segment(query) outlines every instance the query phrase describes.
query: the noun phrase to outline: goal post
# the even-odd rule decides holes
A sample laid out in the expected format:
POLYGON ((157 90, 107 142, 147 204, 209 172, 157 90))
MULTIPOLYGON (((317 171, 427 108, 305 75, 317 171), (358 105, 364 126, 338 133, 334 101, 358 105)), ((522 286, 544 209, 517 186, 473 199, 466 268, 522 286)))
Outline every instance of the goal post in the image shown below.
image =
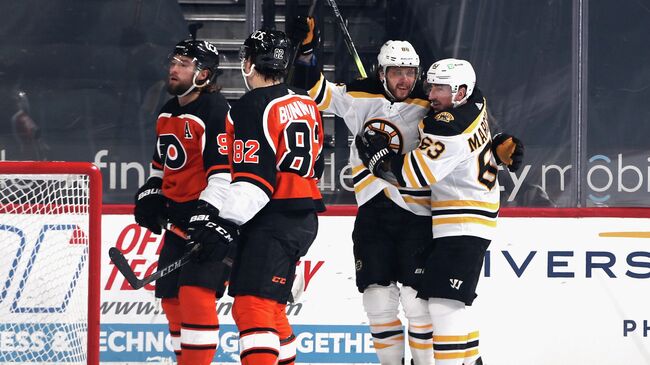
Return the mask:
POLYGON ((101 172, 90 162, 42 162, 0 161, 0 337, 0 364, 99 364, 99 329, 102 187, 101 172))

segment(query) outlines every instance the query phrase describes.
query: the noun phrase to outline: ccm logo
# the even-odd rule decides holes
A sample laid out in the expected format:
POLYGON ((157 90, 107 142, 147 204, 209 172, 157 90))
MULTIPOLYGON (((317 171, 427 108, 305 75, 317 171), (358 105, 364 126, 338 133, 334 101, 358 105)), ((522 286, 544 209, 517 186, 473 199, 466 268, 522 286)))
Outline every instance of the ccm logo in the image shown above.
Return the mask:
POLYGON ((272 281, 272 282, 282 284, 286 284, 286 278, 279 277, 277 276, 273 276, 272 281))

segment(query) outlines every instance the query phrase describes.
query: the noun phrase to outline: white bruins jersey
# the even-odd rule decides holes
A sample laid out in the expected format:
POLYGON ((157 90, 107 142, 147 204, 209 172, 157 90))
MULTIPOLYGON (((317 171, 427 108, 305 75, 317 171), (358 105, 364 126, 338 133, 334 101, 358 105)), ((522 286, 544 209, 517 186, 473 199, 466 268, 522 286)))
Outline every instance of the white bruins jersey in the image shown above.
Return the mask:
MULTIPOLYGON (((430 106, 418 83, 409 97, 401 102, 391 102, 385 94, 383 86, 377 77, 357 80, 347 85, 328 82, 321 73, 320 78, 309 91, 310 96, 316 101, 320 111, 332 113, 342 118, 353 135, 360 135, 367 128, 381 129, 391 135, 391 146, 398 154, 403 154, 416 148, 420 143, 420 135, 419 124, 429 111, 430 106)), ((428 187, 406 188, 376 177, 364 166, 359 158, 354 142, 351 146, 350 155, 356 200, 360 207, 373 197, 382 192, 399 206, 418 215, 429 216, 430 191, 428 187)))
POLYGON ((423 134, 420 146, 415 150, 392 161, 391 168, 400 185, 417 188, 429 186, 431 190, 431 203, 432 228, 434 238, 449 236, 468 235, 488 239, 492 239, 499 208, 499 186, 497 178, 497 164, 491 152, 491 137, 486 102, 479 90, 475 89, 468 101, 460 107, 430 114, 423 121, 422 126, 423 134))

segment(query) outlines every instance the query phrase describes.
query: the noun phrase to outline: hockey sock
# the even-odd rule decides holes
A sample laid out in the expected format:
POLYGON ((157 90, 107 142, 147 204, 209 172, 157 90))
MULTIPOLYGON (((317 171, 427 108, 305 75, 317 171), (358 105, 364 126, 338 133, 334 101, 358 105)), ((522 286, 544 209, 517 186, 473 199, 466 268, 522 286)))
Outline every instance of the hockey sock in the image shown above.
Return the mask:
POLYGON ((215 291, 207 288, 192 286, 180 286, 179 295, 182 316, 181 331, 181 345, 183 356, 183 363, 189 365, 209 365, 213 360, 219 341, 219 325, 216 308, 216 302, 215 291))
POLYGON ((161 301, 161 305, 165 313, 169 325, 169 329, 172 346, 176 357, 177 364, 181 365, 182 361, 181 342, 180 338, 181 334, 181 318, 180 303, 178 298, 163 298, 161 301))
POLYGON ((375 350, 382 365, 401 365, 404 354, 404 336, 402 324, 398 317, 399 297, 399 290, 394 283, 388 286, 372 285, 365 289, 362 296, 364 308, 367 314, 375 350))
POLYGON ((467 347, 465 352, 464 365, 474 365, 477 359, 480 358, 479 345, 479 330, 469 332, 468 337, 467 347))
POLYGON ((407 286, 403 286, 400 291, 400 300, 406 316, 408 320, 408 341, 414 365, 434 365, 432 330, 431 318, 429 314, 428 305, 428 301, 417 297, 417 291, 411 287, 407 286))
POLYGON ((250 295, 237 295, 234 300, 232 314, 239 331, 240 337, 240 358, 242 365, 276 365, 280 349, 280 340, 276 326, 275 314, 277 302, 270 299, 262 298, 250 295))
POLYGON ((280 340, 280 347, 278 361, 278 365, 294 365, 296 358, 296 339, 286 315, 286 304, 282 304, 276 303, 276 314, 275 318, 276 322, 276 327, 280 340))
POLYGON ((465 352, 464 365, 475 365, 476 360, 480 358, 479 345, 479 333, 478 329, 476 325, 476 319, 474 313, 474 306, 466 306, 466 310, 468 321, 468 327, 469 329, 467 346, 465 352))
POLYGON ((465 304, 459 301, 441 298, 431 298, 429 301, 429 310, 432 322, 434 326, 433 331, 433 346, 435 362, 436 365, 462 365, 464 359, 468 336, 468 328, 465 308, 465 304))

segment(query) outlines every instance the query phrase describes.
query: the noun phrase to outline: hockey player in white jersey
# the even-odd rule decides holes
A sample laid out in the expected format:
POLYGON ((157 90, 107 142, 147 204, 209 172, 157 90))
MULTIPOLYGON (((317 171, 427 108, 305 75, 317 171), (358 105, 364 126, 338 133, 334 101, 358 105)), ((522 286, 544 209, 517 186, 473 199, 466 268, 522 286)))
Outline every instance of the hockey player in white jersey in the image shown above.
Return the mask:
MULTIPOLYGON (((414 254, 429 244, 430 192, 428 188, 400 188, 374 176, 362 164, 353 145, 350 152, 356 200, 359 207, 353 234, 357 288, 362 293, 364 309, 367 314, 375 349, 382 365, 402 365, 404 353, 404 333, 398 316, 400 301, 408 322, 408 340, 414 364, 433 364, 431 325, 425 301, 417 298, 414 288, 422 269, 414 254)), ((387 41, 381 49, 378 59, 380 68, 378 75, 344 85, 329 83, 315 67, 310 67, 311 74, 307 82, 301 83, 298 76, 296 86, 306 87, 322 111, 332 113, 343 118, 349 130, 356 136, 368 128, 381 130, 391 135, 391 145, 397 154, 410 151, 419 144, 418 122, 426 115, 429 105, 420 87, 416 87, 419 71, 419 57, 408 41, 387 41)), ((298 65, 295 75, 302 75, 306 72, 298 65)))
POLYGON ((429 187, 431 192, 431 216, 433 244, 425 254, 424 274, 417 286, 418 297, 427 300, 433 327, 435 365, 460 365, 472 357, 477 365, 483 363, 473 350, 476 339, 473 333, 468 334, 475 326, 467 315, 467 307, 472 305, 485 254, 495 229, 499 206, 499 186, 497 178, 497 162, 492 152, 492 141, 485 98, 475 85, 476 77, 472 65, 465 60, 445 59, 435 63, 429 68, 425 85, 432 111, 422 122, 422 137, 418 148, 404 155, 395 154, 390 147, 390 137, 374 131, 368 131, 356 140, 364 163, 376 175, 390 180, 394 178, 401 186, 415 188, 429 187))
MULTIPOLYGON (((398 316, 400 301, 408 322, 408 342, 414 364, 433 364, 432 343, 432 329, 426 301, 418 298, 413 288, 423 271, 417 253, 427 250, 431 243, 430 223, 431 217, 429 187, 402 188, 371 174, 358 157, 356 147, 352 144, 350 154, 356 199, 359 206, 353 234, 357 288, 362 292, 364 308, 368 317, 374 343, 380 362, 385 365, 402 364, 404 351, 404 336, 398 316)), ((318 42, 313 17, 296 22, 298 27, 302 26, 305 33, 296 37, 303 40, 296 65, 296 85, 307 89, 322 111, 333 113, 343 118, 349 130, 356 136, 367 130, 381 131, 390 136, 390 148, 397 154, 403 154, 416 148, 420 142, 419 122, 429 112, 430 106, 418 80, 420 60, 412 45, 406 41, 388 41, 382 47, 378 56, 378 73, 367 79, 353 81, 347 85, 328 82, 315 66, 314 49, 318 42)), ((503 135, 503 146, 504 160, 513 171, 521 162, 521 149, 509 136, 503 135)), ((478 356, 478 337, 468 359, 467 365, 473 364, 478 356)))

